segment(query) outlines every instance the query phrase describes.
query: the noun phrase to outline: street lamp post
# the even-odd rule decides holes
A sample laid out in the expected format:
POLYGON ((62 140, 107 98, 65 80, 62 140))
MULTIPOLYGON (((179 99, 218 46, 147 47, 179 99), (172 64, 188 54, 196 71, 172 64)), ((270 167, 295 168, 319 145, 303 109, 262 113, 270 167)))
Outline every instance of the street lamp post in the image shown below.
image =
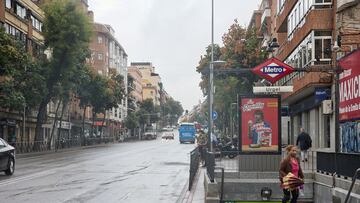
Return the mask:
POLYGON ((212 9, 211 28, 211 60, 209 74, 209 85, 210 83, 209 92, 209 121, 208 132, 209 148, 211 152, 213 151, 213 147, 212 145, 211 138, 213 122, 212 112, 213 98, 213 79, 214 53, 214 0, 212 0, 212 9))
POLYGON ((233 105, 237 105, 237 103, 231 103, 230 108, 230 128, 231 138, 233 138, 234 132, 234 126, 233 128, 234 124, 233 122, 232 107, 233 105))
POLYGON ((209 99, 209 121, 208 132, 209 148, 211 152, 213 151, 213 147, 211 141, 211 136, 213 129, 213 116, 212 118, 213 112, 213 92, 214 94, 213 88, 214 90, 213 83, 214 65, 216 65, 216 64, 220 66, 226 63, 224 62, 226 61, 214 61, 214 0, 212 0, 212 10, 211 37, 211 60, 209 70, 209 91, 208 95, 209 99))

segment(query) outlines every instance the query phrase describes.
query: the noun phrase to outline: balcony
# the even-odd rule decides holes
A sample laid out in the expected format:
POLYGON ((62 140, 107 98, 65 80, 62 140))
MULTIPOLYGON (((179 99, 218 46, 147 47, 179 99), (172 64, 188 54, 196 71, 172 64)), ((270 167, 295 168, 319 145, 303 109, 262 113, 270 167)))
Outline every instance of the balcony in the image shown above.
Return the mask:
POLYGON ((288 56, 301 42, 312 30, 332 30, 333 28, 333 20, 332 9, 331 9, 325 8, 327 9, 319 9, 311 10, 307 16, 305 18, 305 24, 301 27, 297 28, 293 33, 293 38, 289 41, 285 39, 285 41, 280 47, 278 51, 277 58, 281 60, 285 60, 288 56))
POLYGON ((276 32, 280 33, 282 32, 286 32, 287 30, 287 17, 295 5, 296 5, 297 1, 298 0, 286 0, 284 7, 283 7, 281 12, 279 13, 277 18, 276 19, 276 23, 277 27, 276 28, 276 32))
POLYGON ((271 21, 270 16, 271 18, 271 10, 270 8, 266 8, 263 12, 261 18, 261 28, 260 26, 261 32, 265 33, 269 33, 271 32, 270 27, 271 21))
POLYGON ((261 18, 261 23, 263 24, 266 18, 270 17, 271 15, 271 9, 270 8, 266 8, 263 12, 261 18))
MULTIPOLYGON (((331 74, 324 72, 312 72, 308 73, 305 73, 304 77, 296 78, 292 79, 293 83, 293 92, 291 93, 284 94, 282 95, 282 99, 289 103, 292 103, 300 98, 303 98, 313 93, 315 88, 315 87, 324 86, 330 86, 332 83, 332 74, 331 74)), ((316 69, 317 65, 310 67, 316 69)))

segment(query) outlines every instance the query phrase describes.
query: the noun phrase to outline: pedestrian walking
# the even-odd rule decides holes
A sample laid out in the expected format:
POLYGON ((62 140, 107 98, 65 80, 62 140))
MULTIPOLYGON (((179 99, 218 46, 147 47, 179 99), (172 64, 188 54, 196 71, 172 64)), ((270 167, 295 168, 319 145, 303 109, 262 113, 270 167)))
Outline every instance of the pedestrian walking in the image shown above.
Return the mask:
POLYGON ((282 203, 286 203, 287 202, 291 199, 290 203, 296 203, 299 195, 299 186, 301 186, 305 183, 303 181, 304 177, 303 172, 301 168, 300 163, 297 156, 297 147, 293 145, 290 145, 286 147, 287 156, 281 161, 280 165, 279 176, 284 195, 283 200, 282 198, 282 203))
POLYGON ((200 129, 199 134, 197 137, 197 143, 200 155, 201 162, 204 167, 205 163, 204 165, 205 160, 205 156, 207 144, 208 138, 207 140, 207 136, 202 129, 201 131, 200 129))
POLYGON ((305 132, 304 128, 301 127, 300 129, 300 133, 297 138, 296 145, 300 147, 301 153, 301 158, 302 162, 307 162, 308 160, 308 149, 312 147, 312 142, 311 138, 308 133, 305 132))

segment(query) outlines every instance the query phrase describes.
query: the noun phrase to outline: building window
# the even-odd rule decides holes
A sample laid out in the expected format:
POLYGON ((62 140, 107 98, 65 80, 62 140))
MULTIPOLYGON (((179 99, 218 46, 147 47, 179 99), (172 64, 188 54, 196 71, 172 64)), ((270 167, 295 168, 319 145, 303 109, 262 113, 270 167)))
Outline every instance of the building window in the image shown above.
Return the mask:
POLYGON ((283 11, 285 3, 286 0, 278 0, 278 14, 279 14, 283 11))
POLYGON ((24 19, 25 19, 26 15, 26 9, 24 7, 17 3, 15 7, 15 11, 18 16, 24 19))
POLYGON ((328 61, 331 60, 331 36, 327 37, 315 37, 315 59, 317 63, 324 61, 328 61))
POLYGON ((103 55, 104 54, 100 53, 98 55, 98 60, 103 60, 103 55))
POLYGON ((330 120, 330 116, 328 115, 324 115, 324 130, 323 139, 324 137, 323 142, 323 147, 328 148, 330 148, 330 126, 331 128, 330 120))
POLYGON ((333 1, 331 0, 315 0, 316 5, 317 4, 321 4, 330 3, 333 1))
POLYGON ((98 44, 102 44, 103 40, 104 39, 100 36, 98 36, 97 40, 98 38, 98 44))
POLYGON ((30 17, 32 21, 32 24, 33 28, 34 28, 41 32, 42 30, 42 22, 39 21, 35 16, 31 15, 31 17, 30 17))
POLYGON ((12 5, 11 6, 12 0, 6 0, 6 8, 11 9, 12 5))
POLYGON ((10 28, 9 24, 5 23, 4 25, 5 33, 10 34, 10 28))

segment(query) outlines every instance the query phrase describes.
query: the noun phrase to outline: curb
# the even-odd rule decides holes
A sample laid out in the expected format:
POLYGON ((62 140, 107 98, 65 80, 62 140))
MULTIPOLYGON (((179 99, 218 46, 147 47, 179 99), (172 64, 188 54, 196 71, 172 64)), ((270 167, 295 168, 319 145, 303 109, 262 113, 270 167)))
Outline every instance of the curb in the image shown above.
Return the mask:
POLYGON ((202 173, 200 166, 199 169, 196 174, 193 184, 190 191, 188 189, 189 185, 189 181, 187 181, 183 188, 179 198, 176 202, 177 203, 189 203, 193 202, 193 197, 194 199, 195 194, 197 191, 198 184, 200 179, 200 176, 202 173))
POLYGON ((26 153, 16 154, 16 158, 19 159, 27 158, 31 157, 35 157, 50 154, 63 153, 65 152, 78 151, 86 149, 99 147, 103 147, 115 144, 117 143, 106 143, 108 144, 102 143, 104 144, 93 145, 87 146, 75 147, 63 149, 55 151, 56 150, 50 150, 39 152, 34 152, 26 153))

